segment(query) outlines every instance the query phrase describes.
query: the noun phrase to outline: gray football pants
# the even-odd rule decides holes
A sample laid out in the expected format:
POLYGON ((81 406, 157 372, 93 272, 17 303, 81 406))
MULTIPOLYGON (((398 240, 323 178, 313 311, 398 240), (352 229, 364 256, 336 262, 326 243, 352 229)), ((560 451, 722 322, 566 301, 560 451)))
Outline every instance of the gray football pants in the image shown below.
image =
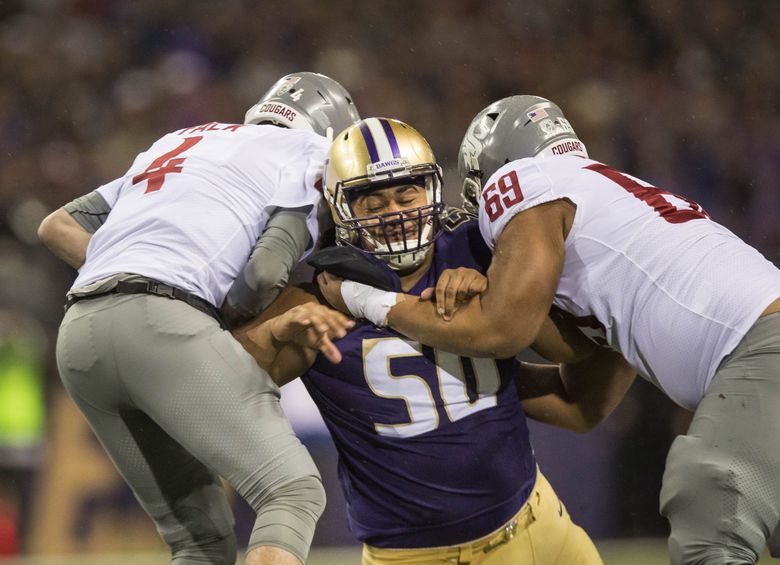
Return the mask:
POLYGON ((767 544, 773 556, 780 555, 780 312, 759 319, 734 351, 724 359, 697 409, 687 434, 676 438, 669 452, 661 493, 661 513, 669 519, 671 526, 669 547, 672 564, 754 564, 767 544))
POLYGON ((68 310, 61 325, 57 345, 57 362, 63 383, 146 512, 152 517, 162 538, 172 547, 172 564, 234 564, 237 555, 232 513, 218 475, 227 480, 258 513, 248 548, 266 545, 284 548, 305 562, 317 520, 324 509, 325 497, 317 469, 304 446, 297 440, 279 405, 279 389, 230 334, 222 330, 214 319, 182 302, 152 295, 110 295, 79 301, 68 310))

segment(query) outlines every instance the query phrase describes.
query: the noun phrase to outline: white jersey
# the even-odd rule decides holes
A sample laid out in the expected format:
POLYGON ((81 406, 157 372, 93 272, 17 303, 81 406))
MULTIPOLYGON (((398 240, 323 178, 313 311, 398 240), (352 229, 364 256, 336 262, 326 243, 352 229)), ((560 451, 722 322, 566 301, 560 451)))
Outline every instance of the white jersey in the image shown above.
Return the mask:
POLYGON ((486 182, 480 201, 479 223, 483 237, 492 248, 511 217, 524 210, 552 200, 567 199, 576 205, 576 216, 567 238, 564 266, 553 304, 574 316, 579 325, 592 337, 595 331, 646 378, 660 387, 672 400, 689 409, 694 409, 704 394, 721 360, 731 352, 763 311, 780 293, 780 270, 724 227, 710 220, 696 203, 669 193, 592 160, 574 156, 524 158, 503 166, 486 182))
POLYGON ((220 307, 234 280, 244 267, 273 209, 311 207, 307 222, 314 242, 317 237, 316 213, 321 196, 314 185, 321 175, 328 144, 325 138, 310 132, 268 126, 211 123, 167 134, 138 156, 126 174, 98 189, 112 209, 106 221, 94 234, 88 246, 86 259, 73 286, 76 289, 118 273, 131 273, 146 276, 183 289, 220 307))

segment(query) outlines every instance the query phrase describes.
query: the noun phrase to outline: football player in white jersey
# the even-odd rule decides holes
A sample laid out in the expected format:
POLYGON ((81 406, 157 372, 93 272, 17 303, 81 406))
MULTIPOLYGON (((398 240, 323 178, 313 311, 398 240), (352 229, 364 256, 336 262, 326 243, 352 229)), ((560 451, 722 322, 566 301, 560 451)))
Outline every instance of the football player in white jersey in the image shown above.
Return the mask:
POLYGON ((437 306, 408 295, 396 295, 323 276, 322 290, 334 304, 344 298, 353 313, 370 313, 408 336, 430 346, 476 357, 507 357, 534 343, 551 309, 577 323, 597 344, 607 345, 679 405, 696 412, 687 435, 677 437, 668 456, 661 495, 661 512, 671 523, 669 550, 672 563, 754 563, 767 543, 773 555, 780 555, 780 340, 780 271, 759 253, 710 218, 698 204, 590 159, 582 143, 556 104, 536 96, 514 96, 492 103, 474 118, 461 145, 459 164, 465 204, 478 212, 482 236, 494 252, 486 293, 464 304, 451 319, 442 299, 437 306))
MULTIPOLYGON (((218 309, 229 293, 232 310, 251 315, 273 299, 297 260, 311 248, 317 235, 318 185, 329 143, 328 130, 340 131, 360 118, 350 96, 338 82, 316 73, 297 73, 283 77, 247 113, 244 124, 210 123, 169 133, 138 155, 125 175, 64 206, 45 219, 38 230, 42 241, 80 273, 71 289, 57 344, 57 364, 65 386, 170 548, 173 564, 234 564, 237 555, 233 519, 219 476, 229 481, 258 513, 245 563, 302 563, 306 559, 315 526, 326 502, 319 475, 308 453, 294 435, 279 406, 279 389, 223 326, 218 309)), ((314 347, 339 360, 328 339, 349 325, 345 316, 321 309, 295 312, 277 321, 271 337, 314 347)))

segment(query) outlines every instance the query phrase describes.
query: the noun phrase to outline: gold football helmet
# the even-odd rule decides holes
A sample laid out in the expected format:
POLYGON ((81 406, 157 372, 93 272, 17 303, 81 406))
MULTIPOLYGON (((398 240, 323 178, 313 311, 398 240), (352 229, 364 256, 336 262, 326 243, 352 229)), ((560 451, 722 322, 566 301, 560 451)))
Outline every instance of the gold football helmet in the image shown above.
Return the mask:
POLYGON ((442 196, 442 174, 430 146, 420 133, 410 126, 400 121, 386 118, 368 118, 348 127, 337 136, 329 150, 324 179, 324 192, 336 226, 336 238, 338 244, 358 247, 380 258, 396 271, 408 272, 421 264, 440 232, 445 208, 442 196), (377 198, 377 202, 367 207, 362 202, 385 189, 391 189, 403 194, 386 199, 377 198))

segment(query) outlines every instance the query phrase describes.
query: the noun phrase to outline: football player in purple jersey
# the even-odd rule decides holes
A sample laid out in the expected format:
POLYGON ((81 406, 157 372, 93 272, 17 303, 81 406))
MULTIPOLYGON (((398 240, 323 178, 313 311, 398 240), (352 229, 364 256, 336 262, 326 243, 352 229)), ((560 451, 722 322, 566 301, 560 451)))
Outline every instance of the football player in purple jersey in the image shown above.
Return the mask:
MULTIPOLYGON (((447 322, 432 305, 410 295, 393 299, 393 293, 321 276, 323 293, 335 306, 341 294, 353 315, 387 323, 407 337, 445 351, 479 357, 513 355, 530 345, 537 350, 551 307, 563 312, 600 346, 590 363, 599 370, 599 356, 612 355, 615 366, 631 364, 639 375, 658 386, 673 401, 694 413, 688 432, 677 437, 669 450, 660 496, 660 511, 670 522, 669 553, 671 564, 753 564, 766 547, 772 556, 780 556, 780 380, 780 270, 755 249, 712 219, 697 203, 591 159, 559 107, 547 99, 526 95, 506 97, 487 106, 473 118, 461 145, 459 161, 465 207, 478 211, 480 232, 494 252, 486 292, 463 305, 460 312, 447 322)), ((603 381, 617 393, 622 387, 622 378, 610 382, 608 370, 603 381)))
MULTIPOLYGON (((292 345, 280 346, 273 366, 265 365, 279 385, 301 376, 324 419, 339 452, 339 475, 347 502, 350 529, 364 545, 363 563, 585 564, 602 563, 597 550, 585 532, 574 523, 537 466, 529 439, 523 405, 514 384, 521 365, 513 358, 499 360, 463 357, 421 345, 382 324, 361 320, 341 339, 334 341, 343 359, 338 366, 312 351, 292 345)), ((442 199, 441 172, 425 139, 412 127, 395 120, 370 117, 345 130, 333 141, 325 176, 325 194, 333 215, 338 243, 361 249, 390 273, 395 291, 419 295, 443 280, 465 299, 484 290, 484 276, 492 256, 481 238, 476 220, 461 210, 445 209, 442 199)), ((544 395, 526 402, 534 417, 583 430, 600 418, 565 393, 544 395)), ((316 285, 287 289, 257 321, 236 333, 249 352, 256 351, 264 320, 299 304, 320 301, 316 285)), ((548 348, 572 359, 593 351, 589 341, 550 322, 548 348)), ((585 379, 600 378, 590 373, 575 376, 585 379)))

